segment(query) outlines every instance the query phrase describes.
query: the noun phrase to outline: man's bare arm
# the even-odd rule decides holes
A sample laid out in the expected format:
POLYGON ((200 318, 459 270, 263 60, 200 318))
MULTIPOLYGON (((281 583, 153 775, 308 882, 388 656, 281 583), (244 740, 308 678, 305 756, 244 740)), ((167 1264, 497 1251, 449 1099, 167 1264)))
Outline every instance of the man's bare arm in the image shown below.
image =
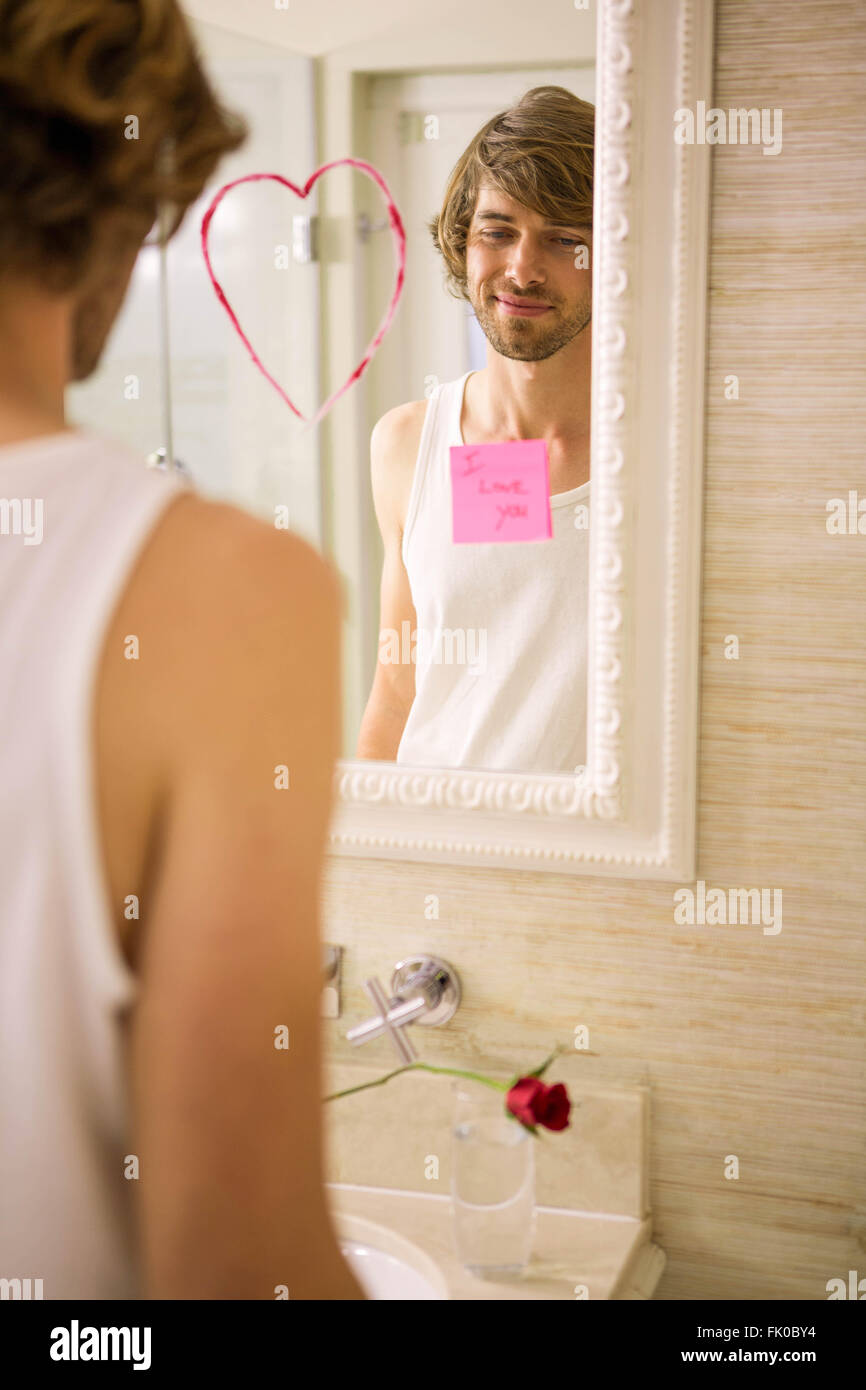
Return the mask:
POLYGON ((426 402, 413 402, 387 412, 377 423, 371 435, 371 477, 374 505, 383 543, 384 555, 380 592, 380 648, 374 680, 361 723, 356 757, 367 759, 394 760, 415 695, 415 667, 412 662, 382 660, 388 653, 382 637, 388 632, 396 634, 397 651, 402 658, 402 624, 408 621, 410 635, 415 632, 417 620, 408 577, 401 554, 404 525, 426 402))
POLYGON ((303 541, 279 533, 229 508, 204 504, 184 531, 187 565, 172 616, 173 699, 158 852, 144 908, 139 1000, 131 1040, 134 1143, 141 1167, 136 1191, 146 1298, 273 1299, 284 1285, 291 1299, 356 1299, 365 1297, 339 1251, 324 1195, 322 1137, 320 879, 339 738, 339 589, 335 573, 303 541), (289 787, 278 785, 284 765, 289 787))

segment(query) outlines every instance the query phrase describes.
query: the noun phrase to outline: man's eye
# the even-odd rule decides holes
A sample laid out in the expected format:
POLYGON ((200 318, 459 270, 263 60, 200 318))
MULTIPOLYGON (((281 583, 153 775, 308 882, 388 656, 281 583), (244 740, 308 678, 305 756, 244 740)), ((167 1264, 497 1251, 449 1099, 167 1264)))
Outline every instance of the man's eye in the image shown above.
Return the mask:
MULTIPOLYGON (((481 233, 487 239, 498 241, 510 235, 509 231, 487 229, 481 233)), ((570 237, 557 237, 556 241, 567 246, 571 249, 580 246, 585 246, 586 244, 582 239, 570 237)))

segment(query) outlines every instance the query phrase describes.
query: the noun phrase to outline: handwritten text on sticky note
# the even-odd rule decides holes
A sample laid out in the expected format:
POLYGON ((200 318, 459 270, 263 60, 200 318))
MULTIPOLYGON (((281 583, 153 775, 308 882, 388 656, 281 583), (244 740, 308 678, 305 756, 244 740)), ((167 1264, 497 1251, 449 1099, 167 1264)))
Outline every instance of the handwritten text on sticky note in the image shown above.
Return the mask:
POLYGON ((450 446, 450 459, 452 494, 453 539, 456 543, 533 541, 552 538, 547 449, 544 439, 535 439, 475 445, 450 446))

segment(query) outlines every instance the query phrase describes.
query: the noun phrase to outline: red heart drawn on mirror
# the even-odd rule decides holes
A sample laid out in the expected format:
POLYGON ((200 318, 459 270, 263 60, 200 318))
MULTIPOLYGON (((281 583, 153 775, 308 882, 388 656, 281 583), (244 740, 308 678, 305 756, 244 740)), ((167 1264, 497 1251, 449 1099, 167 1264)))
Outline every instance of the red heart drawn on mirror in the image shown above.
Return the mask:
POLYGON ((402 220, 383 176, 367 162, 348 157, 333 161, 318 168, 309 178, 302 189, 281 175, 270 173, 250 174, 229 182, 218 190, 201 221, 201 241, 203 256, 214 291, 257 368, 274 387, 295 415, 302 420, 306 419, 273 376, 267 371, 240 325, 237 317, 213 269, 208 248, 208 239, 211 221, 220 202, 230 190, 250 181, 273 180, 287 188, 304 200, 318 179, 329 170, 341 166, 349 166, 361 170, 377 184, 386 199, 390 224, 397 251, 397 272, 394 290, 388 308, 376 333, 367 346, 362 359, 342 386, 323 403, 310 423, 313 427, 361 376, 381 343, 392 321, 403 287, 405 271, 405 233, 402 220))

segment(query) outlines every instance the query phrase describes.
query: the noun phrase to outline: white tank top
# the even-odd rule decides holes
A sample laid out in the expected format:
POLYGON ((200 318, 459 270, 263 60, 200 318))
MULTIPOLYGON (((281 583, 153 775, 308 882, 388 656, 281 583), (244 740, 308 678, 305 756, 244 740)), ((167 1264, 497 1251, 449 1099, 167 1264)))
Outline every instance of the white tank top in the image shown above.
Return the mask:
MULTIPOLYGON (((402 553, 416 612, 416 693, 396 755, 398 764, 571 774, 584 764, 586 741, 586 643, 590 483, 550 497, 553 538, 536 542, 453 543, 449 447, 463 445, 460 423, 467 372, 462 378, 438 386, 428 402, 403 534, 402 553)), ((411 652, 409 639, 400 646, 400 655, 411 652)))
POLYGON ((174 476, 151 470, 123 445, 82 431, 68 431, 0 448, 0 1279, 41 1280, 44 1299, 123 1299, 139 1297, 131 1222, 131 1186, 122 1162, 128 1150, 126 1095, 120 1016, 134 1000, 137 987, 116 939, 104 873, 98 818, 92 732, 94 684, 105 631, 138 553, 163 510, 183 486, 174 476))

